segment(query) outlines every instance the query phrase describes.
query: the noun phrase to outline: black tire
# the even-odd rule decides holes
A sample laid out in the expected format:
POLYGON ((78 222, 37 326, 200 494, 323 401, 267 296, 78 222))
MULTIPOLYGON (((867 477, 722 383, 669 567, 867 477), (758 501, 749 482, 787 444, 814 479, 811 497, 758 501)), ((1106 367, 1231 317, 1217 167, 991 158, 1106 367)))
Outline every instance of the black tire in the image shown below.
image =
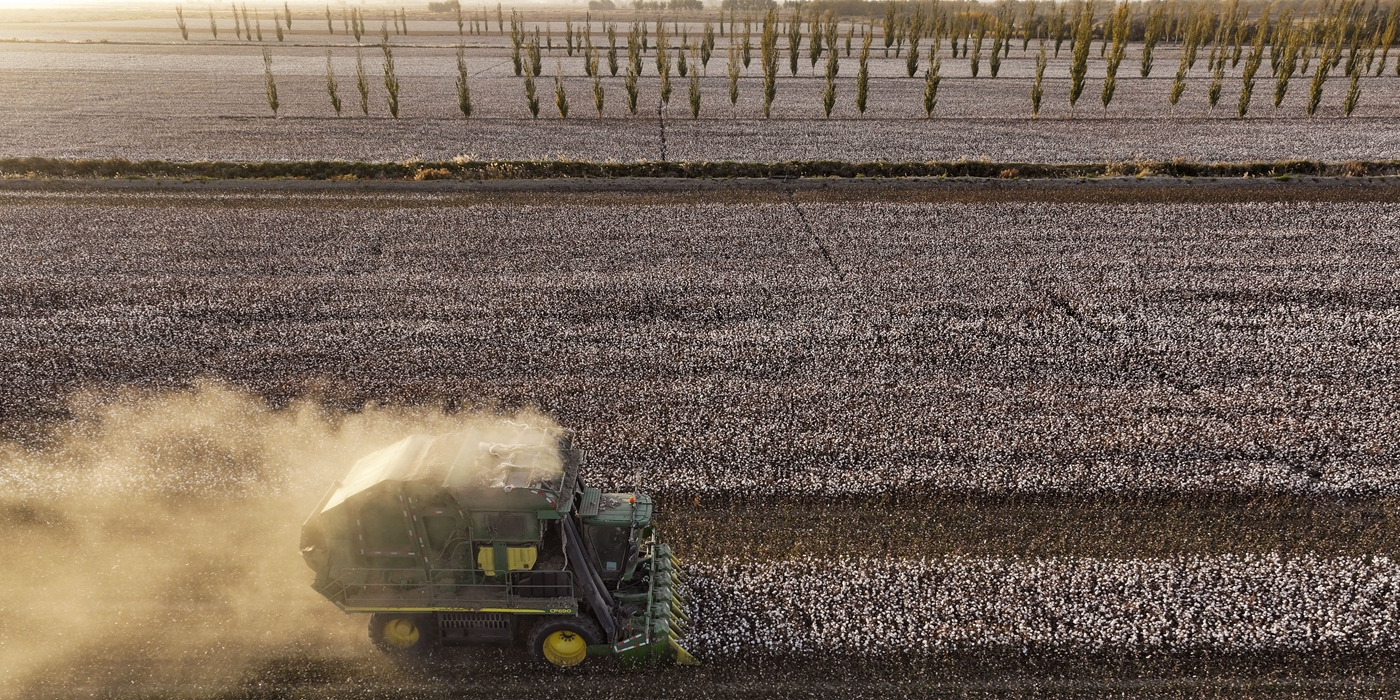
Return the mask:
POLYGON ((582 663, 586 654, 586 645, 603 643, 602 631, 593 620, 583 617, 542 618, 531 630, 528 640, 528 649, 533 659, 547 666, 559 669, 569 668, 582 663))
POLYGON ((424 656, 437 646, 438 638, 435 616, 391 613, 376 613, 371 616, 369 624, 369 637, 376 647, 386 653, 405 656, 424 656))

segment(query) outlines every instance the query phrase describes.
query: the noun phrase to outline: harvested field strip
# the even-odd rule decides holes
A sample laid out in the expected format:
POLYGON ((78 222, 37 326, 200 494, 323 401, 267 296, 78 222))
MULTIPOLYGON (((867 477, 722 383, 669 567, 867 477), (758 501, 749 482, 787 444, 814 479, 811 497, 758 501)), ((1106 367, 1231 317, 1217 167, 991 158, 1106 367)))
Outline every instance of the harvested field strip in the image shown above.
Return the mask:
POLYGON ((657 520, 667 540, 686 561, 786 559, 803 556, 826 558, 858 553, 868 557, 911 558, 955 555, 1054 557, 1158 557, 1191 554, 1312 554, 1322 556, 1400 555, 1400 504, 1393 499, 1350 501, 1305 497, 1193 495, 1174 497, 1103 495, 1090 499, 1049 495, 1008 497, 911 491, 880 498, 841 497, 820 499, 749 497, 740 494, 691 499, 662 496, 657 520))
POLYGON ((989 650, 1145 653, 1209 650, 1219 653, 1290 651, 1305 652, 1349 652, 1396 649, 1400 644, 1400 564, 1385 557, 1339 558, 1222 555, 1157 559, 1019 558, 948 557, 925 560, 844 557, 692 566, 694 628, 687 637, 703 656, 747 656, 756 654, 875 655, 989 650))
POLYGON ((635 162, 511 161, 460 161, 373 163, 334 161, 210 162, 108 159, 0 158, 0 177, 53 178, 294 179, 329 180, 503 180, 573 178, 873 178, 950 177, 1052 179, 1131 176, 1244 178, 1248 177, 1335 176, 1363 177, 1392 176, 1400 173, 1400 161, 1355 161, 1328 163, 1305 160, 1270 162, 1202 163, 1183 161, 1134 161, 1072 164, 1047 164, 969 160, 949 162, 879 162, 799 161, 764 163, 639 161, 635 162))

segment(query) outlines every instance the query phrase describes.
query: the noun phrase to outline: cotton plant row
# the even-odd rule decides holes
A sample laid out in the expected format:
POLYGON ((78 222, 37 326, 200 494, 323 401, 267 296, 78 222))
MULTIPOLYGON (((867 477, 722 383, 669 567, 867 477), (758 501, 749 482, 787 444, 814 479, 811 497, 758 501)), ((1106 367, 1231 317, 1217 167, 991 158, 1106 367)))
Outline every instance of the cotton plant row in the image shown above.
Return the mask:
POLYGON ((1392 204, 1095 205, 1067 203, 816 204, 502 205, 399 207, 392 201, 321 198, 141 206, 8 204, 0 226, 9 254, 1 265, 0 353, 15 366, 3 397, 19 411, 60 415, 66 393, 90 384, 180 386, 200 377, 216 377, 270 396, 311 395, 351 410, 370 402, 440 405, 451 411, 533 404, 579 433, 592 484, 669 491, 835 494, 920 489, 985 492, 1270 492, 1365 496, 1397 493, 1400 405, 1388 385, 1400 374, 1391 239, 1400 227, 1400 209, 1392 204))
POLYGON ((1158 653, 1205 652, 1228 653, 1395 651, 1400 648, 1400 565, 1386 557, 1357 558, 1285 557, 1274 555, 1224 555, 1153 559, 1031 558, 952 557, 927 560, 895 560, 851 557, 761 562, 731 561, 688 565, 692 627, 686 634, 691 650, 707 657, 932 655, 954 652, 1031 652, 1107 653, 1142 656, 1158 653))

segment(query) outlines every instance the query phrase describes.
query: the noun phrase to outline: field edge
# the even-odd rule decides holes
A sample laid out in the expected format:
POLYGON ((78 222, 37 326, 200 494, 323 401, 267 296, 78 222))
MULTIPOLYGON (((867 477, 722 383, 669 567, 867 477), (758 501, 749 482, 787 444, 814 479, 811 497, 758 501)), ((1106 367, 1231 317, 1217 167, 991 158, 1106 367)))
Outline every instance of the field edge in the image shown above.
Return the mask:
POLYGON ((1184 160, 1071 163, 1067 164, 965 160, 946 162, 880 162, 802 161, 766 162, 696 161, 577 162, 573 161, 437 161, 369 162, 333 161, 188 161, 105 159, 0 158, 0 180, 66 180, 121 179, 374 181, 473 181, 636 178, 643 179, 858 179, 965 178, 1008 180, 1073 180, 1091 178, 1272 178, 1283 180, 1300 177, 1327 178, 1400 177, 1400 160, 1328 162, 1306 160, 1204 163, 1184 160))

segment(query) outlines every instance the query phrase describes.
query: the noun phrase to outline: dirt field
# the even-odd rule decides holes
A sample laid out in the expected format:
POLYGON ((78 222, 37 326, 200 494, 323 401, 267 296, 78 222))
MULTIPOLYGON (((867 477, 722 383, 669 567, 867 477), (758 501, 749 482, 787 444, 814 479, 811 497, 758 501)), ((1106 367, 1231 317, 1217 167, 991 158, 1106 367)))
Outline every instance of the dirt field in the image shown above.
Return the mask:
POLYGON ((31 562, 0 577, 17 602, 0 609, 0 666, 20 696, 435 697, 468 693, 602 693, 623 683, 632 697, 1003 695, 1229 697, 1377 696, 1394 692, 1396 523, 1393 275, 1400 192, 1390 183, 1128 181, 1095 183, 671 184, 328 186, 302 184, 10 186, 0 196, 0 391, 6 558, 31 562), (372 653, 358 618, 345 618, 311 592, 292 544, 299 523, 350 448, 338 435, 384 440, 412 420, 444 425, 457 413, 535 405, 580 431, 596 482, 657 492, 665 530, 693 571, 696 604, 712 622, 694 632, 702 669, 628 676, 605 668, 537 683, 504 658, 453 652, 426 667, 396 667, 372 653), (48 623, 56 634, 20 647, 17 635, 46 619, 42 602, 64 595, 87 599, 85 618, 48 623), (729 638, 721 632, 749 614, 771 621, 729 638), (788 597, 762 595, 781 570, 788 597), (341 418, 311 418, 302 396, 341 418), (912 607, 887 607, 888 584, 912 607))

